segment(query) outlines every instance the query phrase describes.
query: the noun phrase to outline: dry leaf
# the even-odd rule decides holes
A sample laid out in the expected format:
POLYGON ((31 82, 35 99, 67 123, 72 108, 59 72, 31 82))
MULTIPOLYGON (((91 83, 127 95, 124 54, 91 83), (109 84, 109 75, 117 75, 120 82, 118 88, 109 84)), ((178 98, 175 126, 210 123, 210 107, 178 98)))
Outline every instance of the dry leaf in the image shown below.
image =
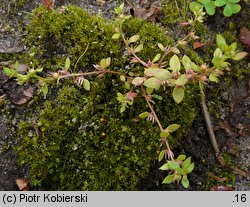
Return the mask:
POLYGON ((240 37, 239 37, 241 42, 246 46, 249 51, 250 51, 250 31, 247 29, 243 27, 242 29, 241 27, 240 33, 240 37))
POLYGON ((193 43, 193 49, 195 49, 209 45, 211 43, 208 43, 204 42, 206 43, 196 41, 196 42, 193 43))
POLYGON ((159 21, 159 18, 161 14, 162 8, 159 6, 154 4, 150 4, 146 7, 143 5, 149 3, 146 1, 140 1, 140 5, 142 6, 135 6, 128 0, 126 0, 126 3, 131 7, 130 10, 130 14, 135 18, 137 18, 153 22, 155 22, 159 21))
POLYGON ((211 186, 210 191, 233 191, 233 188, 230 186, 221 185, 217 185, 212 187, 211 186))
POLYGON ((29 179, 19 178, 20 179, 16 179, 15 181, 19 189, 20 190, 24 191, 28 191, 29 189, 28 185, 29 183, 29 179))
POLYGON ((215 180, 219 182, 224 182, 228 180, 228 178, 226 177, 222 178, 218 176, 214 175, 214 174, 209 172, 208 175, 214 179, 215 180))

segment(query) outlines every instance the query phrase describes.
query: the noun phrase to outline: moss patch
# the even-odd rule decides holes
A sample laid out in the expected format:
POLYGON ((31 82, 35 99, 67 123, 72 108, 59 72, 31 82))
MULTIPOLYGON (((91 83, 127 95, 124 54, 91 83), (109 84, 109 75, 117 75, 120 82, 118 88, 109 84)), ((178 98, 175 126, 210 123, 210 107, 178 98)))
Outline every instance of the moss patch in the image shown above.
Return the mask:
MULTIPOLYGON (((32 114, 28 115, 33 122, 26 121, 21 123, 19 129, 19 135, 22 139, 16 150, 20 157, 19 163, 29 166, 32 186, 39 186, 43 189, 72 190, 136 190, 139 183, 148 173, 150 168, 157 156, 156 152, 159 148, 159 129, 150 123, 139 119, 138 114, 149 109, 140 93, 133 106, 120 115, 120 105, 116 98, 116 92, 125 93, 124 85, 117 76, 107 75, 101 79, 91 82, 91 91, 87 92, 74 86, 68 82, 64 82, 56 89, 51 89, 48 99, 44 102, 34 103, 38 109, 35 118, 32 114)), ((46 11, 41 7, 34 11, 28 30, 29 34, 26 40, 30 47, 30 52, 35 52, 35 59, 31 60, 36 64, 43 65, 49 70, 55 69, 64 62, 65 57, 70 56, 73 66, 88 44, 89 48, 84 56, 79 62, 77 68, 88 67, 104 58, 111 56, 113 69, 129 72, 143 73, 144 68, 135 64, 125 70, 125 65, 129 64, 129 57, 124 52, 124 46, 118 41, 112 40, 111 36, 115 30, 114 25, 99 17, 90 15, 76 6, 70 6, 53 11, 46 11)), ((191 125, 198 112, 197 107, 197 88, 187 86, 185 100, 180 104, 176 104, 171 96, 172 89, 158 92, 165 99, 159 102, 155 100, 155 108, 165 127, 173 123, 181 124, 181 129, 174 133, 170 140, 171 146, 175 147, 191 125)), ((138 56, 146 59, 154 57, 159 51, 154 50, 158 42, 166 45, 172 44, 172 39, 167 36, 159 26, 139 20, 130 19, 125 23, 124 31, 128 37, 138 33, 145 45, 144 49, 138 56)))

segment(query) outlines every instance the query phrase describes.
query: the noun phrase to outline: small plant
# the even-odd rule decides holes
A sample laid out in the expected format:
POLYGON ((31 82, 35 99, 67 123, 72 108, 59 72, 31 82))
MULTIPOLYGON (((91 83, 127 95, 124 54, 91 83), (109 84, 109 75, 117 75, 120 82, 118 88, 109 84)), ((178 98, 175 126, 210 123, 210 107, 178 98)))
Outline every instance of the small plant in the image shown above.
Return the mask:
MULTIPOLYGON (((176 181, 181 182, 186 189, 189 185, 189 181, 187 175, 193 171, 194 167, 190 157, 186 159, 186 155, 179 155, 176 160, 168 140, 172 134, 182 126, 174 123, 164 127, 156 113, 154 107, 155 103, 153 97, 159 100, 171 98, 171 97, 163 97, 157 94, 160 89, 172 88, 172 98, 178 104, 182 102, 185 97, 185 92, 188 84, 199 84, 202 96, 204 96, 203 90, 205 85, 211 81, 218 82, 218 77, 223 74, 223 70, 229 70, 230 63, 226 61, 229 59, 239 60, 245 57, 247 53, 236 51, 237 46, 236 42, 228 45, 225 40, 221 35, 217 35, 216 42, 218 47, 215 51, 211 63, 207 64, 197 64, 193 61, 185 54, 181 55, 178 46, 188 44, 188 41, 196 38, 193 31, 195 22, 202 22, 204 14, 200 3, 192 6, 195 16, 194 20, 188 22, 192 27, 188 35, 181 40, 174 46, 164 46, 158 42, 158 46, 161 51, 153 58, 146 61, 139 57, 140 52, 145 49, 138 34, 128 37, 124 33, 122 29, 123 24, 130 16, 123 15, 123 4, 115 10, 118 17, 116 23, 117 27, 112 37, 115 40, 124 42, 127 54, 131 56, 131 65, 138 65, 145 69, 141 74, 136 74, 129 71, 123 72, 109 69, 112 61, 110 57, 106 58, 100 60, 99 64, 94 65, 95 70, 90 72, 83 72, 71 73, 69 70, 71 63, 70 59, 66 58, 64 67, 56 72, 51 73, 45 78, 36 74, 42 72, 42 68, 28 70, 25 75, 19 74, 17 70, 18 64, 15 69, 5 67, 3 71, 7 76, 16 78, 19 84, 24 84, 30 81, 38 81, 45 96, 48 92, 48 84, 55 82, 59 83, 61 79, 72 78, 77 86, 83 86, 85 90, 89 91, 91 87, 91 83, 86 77, 95 75, 100 77, 106 74, 112 74, 118 76, 124 84, 124 88, 123 92, 116 92, 117 99, 121 105, 120 110, 121 114, 130 106, 134 104, 134 100, 143 97, 148 107, 145 111, 138 114, 139 118, 144 119, 153 123, 157 123, 159 130, 160 151, 157 159, 161 162, 165 156, 166 162, 159 170, 165 170, 170 172, 163 181, 164 185, 176 181), (169 56, 168 60, 165 59, 169 56)), ((213 8, 212 1, 198 1, 206 4, 206 10, 213 8)))
POLYGON ((220 7, 225 6, 223 10, 223 12, 224 16, 229 17, 234 14, 238 13, 241 9, 241 7, 238 3, 241 1, 239 0, 215 0, 215 6, 220 7))
MULTIPOLYGON (((166 163, 159 168, 161 170, 170 171, 169 175, 165 177, 165 178, 162 183, 165 184, 169 184, 176 181, 177 182, 179 183, 181 180, 182 185, 186 188, 188 188, 189 184, 189 181, 187 175, 191 173, 193 171, 194 167, 194 163, 191 163, 191 157, 190 157, 186 159, 186 155, 179 155, 176 160, 172 161, 167 161, 167 163, 166 163)), ((164 153, 160 153, 159 156, 159 161, 163 159, 164 153)))
POLYGON ((209 15, 214 15, 216 10, 216 7, 220 7, 224 6, 223 12, 224 16, 229 17, 237 13, 241 10, 241 6, 238 3, 241 1, 239 0, 202 0, 197 0, 197 2, 194 2, 190 3, 190 8, 192 12, 193 10, 193 8, 198 6, 199 7, 206 10, 206 13, 209 15))

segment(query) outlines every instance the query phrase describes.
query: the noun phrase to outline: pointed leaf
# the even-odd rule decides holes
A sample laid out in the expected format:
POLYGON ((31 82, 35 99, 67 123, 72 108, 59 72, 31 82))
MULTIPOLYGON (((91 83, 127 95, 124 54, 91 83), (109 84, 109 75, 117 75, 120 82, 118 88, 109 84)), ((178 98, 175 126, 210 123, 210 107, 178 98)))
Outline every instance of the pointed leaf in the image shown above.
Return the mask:
MULTIPOLYGON (((159 162, 163 159, 165 154, 165 150, 162 150, 159 154, 158 156, 158 160, 159 162)), ((168 170, 168 164, 167 163, 165 164, 158 169, 162 170, 168 170)))
POLYGON ((173 182, 174 182, 175 178, 175 176, 173 173, 172 175, 168 175, 163 181, 162 184, 169 184, 173 182))
POLYGON ((188 167, 191 163, 191 157, 187 158, 182 164, 182 167, 184 170, 188 168, 188 167))
POLYGON ((190 164, 187 168, 186 173, 188 174, 192 172, 194 168, 194 163, 190 164))
POLYGON ((154 58, 152 61, 154 63, 158 61, 160 59, 161 55, 161 54, 158 53, 154 58))
MULTIPOLYGON (((168 163, 166 163, 159 168, 161 170, 169 170, 169 168, 168 163)), ((164 157, 165 151, 161 151, 160 155, 161 154, 163 154, 163 155, 162 159, 164 157)))
POLYGON ((185 88, 176 86, 173 91, 173 95, 172 93, 174 99, 176 103, 179 103, 183 100, 184 96, 184 89, 185 88))
POLYGON ((177 158, 177 160, 182 161, 186 159, 186 155, 179 155, 177 158))
POLYGON ((136 52, 134 53, 141 51, 143 48, 143 43, 142 43, 136 47, 134 51, 136 52))
POLYGON ((116 33, 112 35, 112 39, 118 39, 121 35, 121 33, 116 33))
POLYGON ((191 66, 194 71, 199 72, 201 71, 200 67, 193 62, 191 62, 191 66))
POLYGON ((186 188, 188 188, 189 184, 189 179, 188 181, 187 175, 183 175, 182 182, 181 180, 182 185, 186 188))
POLYGON ((176 124, 171 124, 173 125, 170 125, 165 129, 171 132, 173 132, 177 130, 178 128, 179 130, 180 125, 176 124))
POLYGON ((164 52, 165 52, 165 47, 160 43, 158 43, 158 47, 164 52))
POLYGON ((219 48, 223 51, 227 48, 225 47, 228 47, 227 43, 226 42, 226 41, 222 35, 218 35, 217 33, 216 38, 216 43, 219 48))
POLYGON ((141 36, 137 35, 135 35, 129 38, 129 43, 131 43, 136 42, 139 38, 141 36))
POLYGON ((249 54, 246 52, 238 52, 240 53, 236 53, 234 57, 232 57, 232 59, 238 61, 236 60, 241 60, 242 59, 247 55, 249 54))
POLYGON ((139 117, 139 118, 143 119, 148 117, 150 114, 149 112, 144 112, 140 114, 139 117))

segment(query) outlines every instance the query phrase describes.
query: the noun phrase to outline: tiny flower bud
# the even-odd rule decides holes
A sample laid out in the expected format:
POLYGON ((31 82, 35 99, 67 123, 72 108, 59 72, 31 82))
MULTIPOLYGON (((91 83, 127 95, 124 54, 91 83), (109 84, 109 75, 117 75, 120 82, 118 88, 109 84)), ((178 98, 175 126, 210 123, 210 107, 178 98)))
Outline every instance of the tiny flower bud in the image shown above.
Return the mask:
POLYGON ((54 72, 52 75, 52 76, 54 79, 58 79, 59 75, 57 72, 54 72))
POLYGON ((201 76, 200 79, 201 81, 206 82, 208 80, 206 76, 201 76))
POLYGON ((188 22, 183 22, 179 24, 182 26, 189 26, 191 24, 188 22))
POLYGON ((203 70, 204 71, 208 68, 206 64, 202 64, 200 67, 202 71, 203 70))

